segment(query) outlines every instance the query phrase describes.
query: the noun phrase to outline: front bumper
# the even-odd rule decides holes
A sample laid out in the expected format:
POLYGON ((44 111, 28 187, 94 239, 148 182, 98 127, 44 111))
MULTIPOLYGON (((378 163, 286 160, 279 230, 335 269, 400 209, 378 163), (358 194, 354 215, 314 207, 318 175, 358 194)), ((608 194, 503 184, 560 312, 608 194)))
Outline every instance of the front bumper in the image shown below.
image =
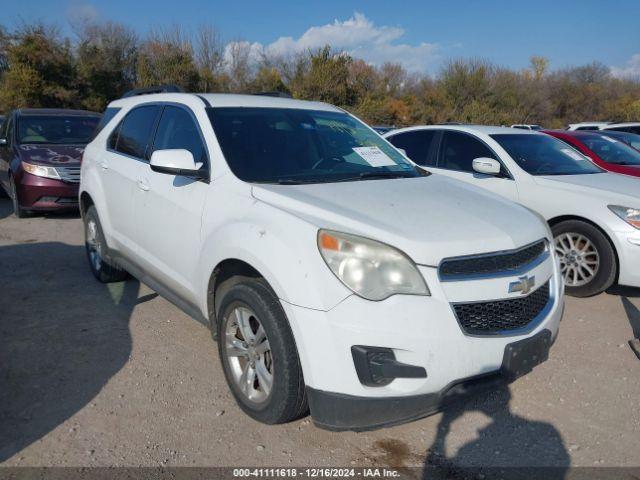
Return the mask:
POLYGON ((29 210, 46 211, 52 211, 74 209, 78 209, 78 198, 79 184, 65 182, 58 180, 40 177, 23 172, 21 176, 16 180, 16 188, 20 205, 24 208, 29 210))
MULTIPOLYGON (((469 396, 505 385, 514 379, 513 372, 508 369, 508 349, 504 354, 502 368, 498 371, 454 382, 438 392, 423 394, 414 396, 371 398, 346 395, 307 388, 309 403, 315 424, 322 428, 335 431, 351 430, 362 431, 391 426, 416 420, 433 414, 445 407, 469 396)), ((546 360, 552 341, 552 333, 545 328, 529 340, 543 340, 543 350, 540 351, 541 357, 537 362, 546 360)))
POLYGON ((624 231, 614 232, 614 241, 618 255, 619 267, 618 284, 633 287, 640 287, 640 230, 630 227, 630 229, 624 231))
POLYGON ((382 420, 376 423, 373 417, 349 427, 349 409, 344 410, 345 417, 334 428, 366 428, 367 421, 374 425, 395 423, 427 415, 438 409, 451 386, 473 379, 495 376, 502 366, 505 347, 509 344, 547 330, 555 339, 563 310, 563 290, 557 266, 549 260, 529 272, 539 278, 539 285, 550 279, 553 300, 544 317, 529 330, 515 335, 477 336, 466 335, 460 327, 450 303, 479 299, 515 298, 518 294, 506 294, 507 286, 519 277, 507 277, 450 283, 439 283, 436 268, 419 267, 431 290, 431 297, 397 295, 380 302, 371 302, 356 296, 350 296, 330 311, 324 312, 283 303, 297 343, 306 384, 309 388, 311 415, 322 426, 330 427, 322 418, 325 404, 335 403, 340 409, 344 398, 366 401, 376 411, 378 404, 386 414, 375 414, 382 420), (426 378, 397 378, 387 385, 376 387, 362 385, 354 365, 351 349, 355 344, 390 348, 399 362, 424 368, 427 374, 426 378), (413 417, 404 412, 395 417, 394 413, 400 404, 409 406, 404 410, 415 410, 413 417), (333 403, 334 398, 343 399, 333 403))

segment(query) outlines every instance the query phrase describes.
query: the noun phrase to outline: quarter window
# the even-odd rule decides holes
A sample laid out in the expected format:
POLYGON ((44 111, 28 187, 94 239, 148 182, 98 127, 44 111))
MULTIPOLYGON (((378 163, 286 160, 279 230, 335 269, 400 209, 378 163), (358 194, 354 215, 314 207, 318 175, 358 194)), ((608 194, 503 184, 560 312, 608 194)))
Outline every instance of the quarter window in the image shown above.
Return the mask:
POLYGON ((412 131, 395 135, 387 139, 396 147, 404 150, 410 159, 419 165, 428 166, 434 166, 434 162, 430 161, 429 156, 430 149, 437 132, 434 130, 422 130, 418 131, 412 131))
POLYGON ((112 148, 115 144, 115 150, 121 153, 142 159, 147 159, 147 153, 156 119, 160 109, 159 105, 148 105, 135 108, 126 115, 121 124, 114 132, 109 140, 109 144, 112 148), (112 138, 117 135, 117 139, 112 138))
POLYGON ((472 163, 474 159, 483 157, 496 159, 495 155, 485 144, 469 135, 464 133, 449 131, 444 131, 440 154, 440 161, 438 167, 446 169, 465 172, 473 172, 472 163))
POLYGON ((206 150, 204 146, 197 126, 193 118, 185 109, 172 106, 166 106, 163 111, 158 127, 154 144, 154 150, 175 149, 184 149, 191 152, 195 161, 198 162, 206 163, 206 150))

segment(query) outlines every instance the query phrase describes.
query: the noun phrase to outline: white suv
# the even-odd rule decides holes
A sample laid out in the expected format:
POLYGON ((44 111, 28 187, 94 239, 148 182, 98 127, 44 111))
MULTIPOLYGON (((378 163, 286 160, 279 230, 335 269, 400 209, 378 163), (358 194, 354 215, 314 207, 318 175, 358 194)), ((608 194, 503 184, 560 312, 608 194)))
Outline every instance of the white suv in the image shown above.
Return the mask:
POLYGON ((576 150, 565 143, 544 133, 486 126, 425 126, 396 130, 384 136, 397 147, 403 149, 413 161, 433 172, 457 179, 500 195, 536 211, 549 222, 555 237, 555 246, 561 265, 567 293, 581 297, 594 295, 607 289, 615 283, 640 288, 640 181, 634 177, 605 172, 576 150))
POLYGON ((104 282, 123 280, 127 271, 209 327, 218 341, 222 366, 232 392, 241 408, 254 418, 270 424, 293 420, 309 411, 317 425, 333 429, 366 429, 425 417, 462 392, 517 377, 547 358, 549 347, 556 336, 563 309, 563 287, 547 225, 527 209, 476 188, 422 170, 366 125, 342 110, 331 105, 264 96, 162 93, 123 98, 109 104, 104 128, 86 148, 82 168, 80 195, 88 258, 95 277, 104 282))

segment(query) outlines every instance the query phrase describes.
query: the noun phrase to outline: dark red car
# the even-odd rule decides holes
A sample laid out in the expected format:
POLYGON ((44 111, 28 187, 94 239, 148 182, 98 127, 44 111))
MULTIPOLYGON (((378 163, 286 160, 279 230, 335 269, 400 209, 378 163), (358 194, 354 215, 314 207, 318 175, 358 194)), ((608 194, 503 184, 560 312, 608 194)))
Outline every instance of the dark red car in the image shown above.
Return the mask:
POLYGON ((9 114, 0 133, 0 194, 4 190, 13 201, 15 215, 22 218, 34 211, 50 211, 78 208, 78 189, 80 178, 80 164, 85 145, 92 139, 101 116, 93 112, 78 110, 52 109, 18 109, 9 114))
POLYGON ((610 135, 597 131, 577 131, 555 130, 545 130, 544 132, 561 140, 573 147, 591 159, 599 166, 607 171, 640 177, 640 152, 626 143, 619 140, 610 135))

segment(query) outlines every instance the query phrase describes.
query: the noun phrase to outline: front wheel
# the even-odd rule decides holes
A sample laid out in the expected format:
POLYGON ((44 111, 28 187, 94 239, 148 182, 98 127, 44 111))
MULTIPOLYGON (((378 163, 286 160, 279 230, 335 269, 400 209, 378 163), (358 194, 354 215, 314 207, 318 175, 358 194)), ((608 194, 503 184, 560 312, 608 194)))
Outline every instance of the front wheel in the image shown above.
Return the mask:
POLYGON ((596 227, 588 223, 577 220, 568 220, 560 223, 552 227, 556 253, 559 259, 567 294, 576 297, 586 297, 598 294, 606 290, 614 283, 617 272, 615 253, 611 244, 604 234, 596 227))
POLYGON ((30 216, 30 211, 23 208, 20 204, 19 200, 16 186, 13 177, 10 177, 10 185, 11 197, 14 211, 14 215, 18 218, 26 218, 30 216))
POLYGON ((221 299, 217 324, 218 332, 219 353, 226 379, 237 402, 244 412, 258 421, 269 424, 284 423, 298 418, 307 412, 308 408, 301 366, 292 332, 285 314, 278 299, 264 281, 251 278, 236 284, 224 291, 221 299))
POLYGON ((107 283, 116 282, 125 280, 128 276, 127 272, 115 265, 107 259, 108 248, 104 236, 97 212, 94 206, 90 206, 84 216, 85 238, 85 247, 90 267, 93 274, 100 282, 107 283))

